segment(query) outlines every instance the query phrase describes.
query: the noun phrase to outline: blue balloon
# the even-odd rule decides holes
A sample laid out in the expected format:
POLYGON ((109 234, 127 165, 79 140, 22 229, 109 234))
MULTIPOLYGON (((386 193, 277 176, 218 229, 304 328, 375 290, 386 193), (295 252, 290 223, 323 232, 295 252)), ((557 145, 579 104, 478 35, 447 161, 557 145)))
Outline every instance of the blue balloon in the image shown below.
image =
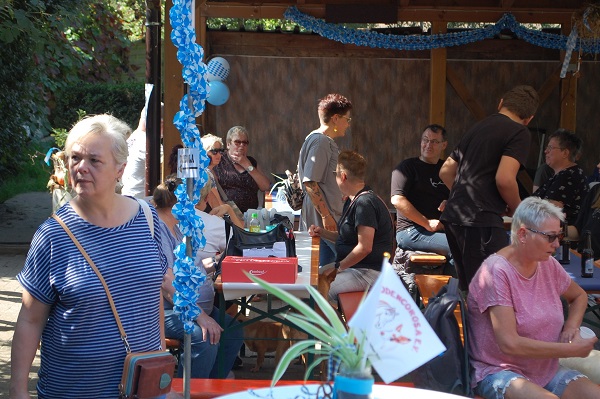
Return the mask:
POLYGON ((229 98, 230 92, 226 84, 220 81, 212 81, 208 83, 210 89, 207 100, 210 104, 217 106, 222 105, 227 102, 228 98, 229 98))

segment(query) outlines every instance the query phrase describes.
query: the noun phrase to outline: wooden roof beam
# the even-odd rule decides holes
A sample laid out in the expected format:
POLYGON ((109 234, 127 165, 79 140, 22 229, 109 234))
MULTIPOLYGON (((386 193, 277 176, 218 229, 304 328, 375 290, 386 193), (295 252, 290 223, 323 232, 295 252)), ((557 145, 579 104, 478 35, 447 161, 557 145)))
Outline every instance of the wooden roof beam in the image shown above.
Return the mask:
POLYGON ((503 9, 508 9, 513 6, 515 0, 500 0, 500 7, 503 9))
MULTIPOLYGON (((545 9, 537 8, 529 8, 507 9, 499 7, 492 7, 475 9, 466 7, 448 7, 442 8, 406 6, 401 5, 408 0, 400 0, 400 6, 398 10, 398 21, 429 21, 466 22, 497 22, 507 11, 513 14, 519 23, 543 23, 570 24, 573 10, 569 9, 549 8, 545 9)), ((199 6, 199 11, 204 17, 211 18, 281 19, 289 4, 272 3, 259 5, 219 2, 220 3, 207 2, 199 6)), ((324 19, 326 15, 326 7, 322 4, 306 4, 297 6, 299 10, 314 17, 324 19)))

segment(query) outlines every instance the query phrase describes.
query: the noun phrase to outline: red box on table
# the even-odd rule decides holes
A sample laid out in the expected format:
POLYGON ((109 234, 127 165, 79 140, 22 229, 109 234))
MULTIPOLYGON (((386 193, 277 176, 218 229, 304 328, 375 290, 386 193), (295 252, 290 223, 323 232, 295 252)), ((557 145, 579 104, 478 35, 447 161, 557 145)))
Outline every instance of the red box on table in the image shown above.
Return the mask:
POLYGON ((221 281, 225 283, 228 282, 253 282, 243 273, 245 271, 252 275, 271 283, 275 283, 292 284, 296 282, 298 271, 298 259, 294 257, 279 258, 273 257, 250 257, 228 256, 223 259, 222 264, 221 281))

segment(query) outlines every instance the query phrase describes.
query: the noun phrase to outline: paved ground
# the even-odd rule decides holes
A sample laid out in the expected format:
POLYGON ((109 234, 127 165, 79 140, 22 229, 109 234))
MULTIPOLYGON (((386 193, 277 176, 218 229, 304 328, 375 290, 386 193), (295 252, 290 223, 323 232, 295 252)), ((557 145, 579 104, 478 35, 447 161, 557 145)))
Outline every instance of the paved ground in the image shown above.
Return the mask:
MULTIPOLYGON (((11 346, 14 328, 20 308, 22 288, 15 277, 22 268, 31 239, 37 228, 51 213, 51 196, 46 192, 22 194, 8 200, 0 205, 0 397, 8 397, 8 391, 10 376, 10 366, 11 346)), ((39 365, 39 357, 36 357, 30 375, 30 391, 35 398, 35 387, 39 365)))
MULTIPOLYGON (((25 254, 0 254, 0 397, 7 397, 10 377, 10 366, 11 346, 14 328, 20 307, 22 288, 15 278, 16 275, 21 269, 25 259, 25 254)), ((37 380, 37 372, 39 365, 39 357, 36 358, 30 374, 30 392, 35 396, 35 384, 37 380)))

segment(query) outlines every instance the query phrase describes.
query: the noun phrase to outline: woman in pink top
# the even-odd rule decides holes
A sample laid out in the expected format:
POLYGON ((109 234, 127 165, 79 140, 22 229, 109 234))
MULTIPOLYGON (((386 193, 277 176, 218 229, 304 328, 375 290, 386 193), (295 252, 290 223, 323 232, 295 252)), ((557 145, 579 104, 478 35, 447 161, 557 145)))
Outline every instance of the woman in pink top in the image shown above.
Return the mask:
POLYGON ((524 199, 514 213, 511 230, 511 244, 486 259, 469 285, 468 307, 470 334, 469 347, 474 373, 473 383, 476 393, 487 399, 516 398, 530 399, 535 398, 600 398, 600 387, 592 382, 579 372, 559 366, 558 358, 571 357, 587 357, 598 338, 584 339, 578 333, 587 304, 587 294, 569 276, 564 269, 552 256, 559 243, 561 232, 560 222, 565 218, 560 209, 549 202, 536 197, 524 199), (568 318, 564 320, 561 296, 567 301, 569 307, 568 318))

